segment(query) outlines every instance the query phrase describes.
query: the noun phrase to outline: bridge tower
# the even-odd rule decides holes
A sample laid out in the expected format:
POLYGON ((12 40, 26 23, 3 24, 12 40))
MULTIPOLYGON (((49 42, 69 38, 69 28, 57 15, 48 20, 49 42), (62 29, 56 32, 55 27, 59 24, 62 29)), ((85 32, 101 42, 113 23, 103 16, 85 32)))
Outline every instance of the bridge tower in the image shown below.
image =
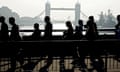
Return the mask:
MULTIPOLYGON (((78 25, 78 21, 80 18, 80 13, 81 9, 80 11, 81 8, 80 3, 77 1, 75 5, 75 8, 51 8, 51 5, 49 1, 47 0, 46 4, 45 5, 45 16, 51 16, 51 10, 57 10, 70 11, 75 11, 74 14, 75 12, 74 16, 75 14, 74 26, 78 25)), ((59 22, 59 21, 58 20, 58 22, 59 22)))
POLYGON ((78 1, 75 5, 75 25, 78 25, 78 21, 80 18, 80 11, 81 7, 80 9, 80 3, 78 1))
POLYGON ((45 5, 45 16, 50 16, 50 12, 51 8, 50 2, 47 0, 46 4, 45 5))

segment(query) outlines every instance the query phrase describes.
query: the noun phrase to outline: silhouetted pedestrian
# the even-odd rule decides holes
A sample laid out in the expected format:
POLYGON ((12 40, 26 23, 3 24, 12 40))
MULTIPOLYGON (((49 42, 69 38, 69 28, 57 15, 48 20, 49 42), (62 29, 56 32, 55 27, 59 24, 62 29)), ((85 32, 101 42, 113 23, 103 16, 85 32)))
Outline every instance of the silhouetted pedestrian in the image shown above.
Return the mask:
POLYGON ((2 16, 0 18, 1 27, 0 36, 0 40, 3 41, 8 41, 9 35, 8 26, 5 22, 5 18, 6 17, 2 16))
MULTIPOLYGON (((116 38, 119 39, 120 39, 120 15, 117 15, 117 25, 115 25, 115 30, 116 28, 115 32, 116 38)), ((115 54, 116 55, 115 59, 118 61, 120 61, 119 57, 120 59, 120 49, 118 48, 115 49, 110 49, 110 51, 108 51, 112 54, 115 54)))
POLYGON ((74 39, 81 39, 83 36, 83 32, 82 34, 83 30, 83 21, 81 20, 78 21, 78 26, 76 26, 74 37, 74 39))
MULTIPOLYGON (((47 40, 51 40, 52 38, 52 31, 53 27, 51 22, 50 21, 50 17, 49 16, 45 16, 45 19, 44 20, 46 24, 45 26, 44 39, 47 40)), ((44 46, 47 48, 45 49, 44 50, 44 54, 45 52, 48 56, 48 58, 46 62, 48 62, 45 64, 47 65, 43 67, 40 71, 44 69, 47 70, 52 63, 53 61, 53 57, 52 59, 53 55, 52 57, 53 51, 54 50, 50 50, 52 49, 48 46, 44 46)))
POLYGON ((94 17, 92 16, 90 16, 86 26, 87 30, 86 31, 86 38, 89 40, 93 40, 97 39, 98 35, 97 27, 95 22, 94 21, 94 17))
POLYGON ((115 25, 116 31, 115 30, 116 36, 119 40, 120 38, 120 15, 118 15, 117 18, 117 22, 118 22, 116 26, 115 25))
POLYGON ((34 26, 34 30, 32 36, 32 40, 37 41, 35 40, 40 40, 41 36, 41 32, 39 28, 39 24, 37 23, 35 23, 34 26))
POLYGON ((73 39, 73 30, 72 23, 69 21, 67 21, 66 24, 67 29, 64 33, 63 38, 66 39, 73 39))
MULTIPOLYGON (((16 68, 16 62, 17 60, 20 64, 21 66, 23 63, 23 56, 21 56, 22 54, 21 53, 23 52, 20 52, 21 48, 16 45, 12 45, 11 47, 12 51, 11 49, 13 56, 11 58, 11 68, 12 72, 14 72, 16 68)), ((9 40, 12 41, 21 41, 21 38, 19 34, 19 27, 18 26, 15 22, 15 18, 14 17, 10 17, 9 20, 10 25, 12 25, 12 27, 9 40)))
POLYGON ((44 31, 45 34, 44 35, 45 39, 51 39, 52 35, 52 29, 53 27, 51 22, 50 21, 50 17, 48 16, 46 16, 44 20, 46 24, 45 27, 45 33, 44 31))
MULTIPOLYGON (((75 51, 73 50, 75 50, 72 44, 71 45, 68 43, 64 43, 66 44, 61 47, 65 47, 61 49, 61 53, 60 64, 60 70, 61 72, 65 72, 64 58, 66 56, 70 55, 74 55, 75 51)), ((72 23, 70 21, 66 21, 66 24, 65 22, 67 29, 68 30, 64 31, 63 38, 65 40, 72 40, 73 38, 73 30, 72 23)))
POLYGON ((21 39, 21 38, 19 34, 19 28, 17 24, 15 22, 15 18, 14 17, 10 17, 9 19, 9 23, 13 26, 12 27, 10 35, 10 41, 20 41, 21 39))
MULTIPOLYGON (((98 72, 104 72, 104 63, 101 57, 102 50, 97 48, 95 48, 94 44, 91 44, 90 45, 91 48, 89 48, 89 53, 90 55, 91 65, 94 67, 90 70, 94 70, 94 69, 98 72)), ((86 37, 90 42, 91 40, 91 43, 93 43, 93 41, 97 39, 98 37, 98 33, 96 23, 94 21, 94 17, 92 16, 90 16, 86 26, 87 30, 86 33, 86 37)))

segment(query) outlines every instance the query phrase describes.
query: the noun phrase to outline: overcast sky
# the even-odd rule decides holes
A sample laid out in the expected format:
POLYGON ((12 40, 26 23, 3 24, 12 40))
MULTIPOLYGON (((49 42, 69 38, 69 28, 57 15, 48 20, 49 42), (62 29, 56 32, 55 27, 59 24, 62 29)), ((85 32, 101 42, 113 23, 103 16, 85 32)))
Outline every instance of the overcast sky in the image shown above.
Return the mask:
MULTIPOLYGON (((26 16, 33 17, 39 15, 37 14, 41 14, 39 13, 44 10, 46 0, 0 0, 0 7, 2 6, 6 6, 13 10, 15 12, 16 12, 21 16, 26 16)), ((116 16, 118 14, 120 14, 120 0, 79 0, 79 1, 81 4, 81 11, 85 13, 87 16, 91 15, 98 16, 98 13, 99 15, 102 10, 105 14, 105 11, 107 14, 107 10, 110 9, 111 9, 112 13, 116 16)), ((51 6, 54 7, 73 7, 74 9, 74 4, 78 1, 76 0, 48 0, 51 2, 51 6)))

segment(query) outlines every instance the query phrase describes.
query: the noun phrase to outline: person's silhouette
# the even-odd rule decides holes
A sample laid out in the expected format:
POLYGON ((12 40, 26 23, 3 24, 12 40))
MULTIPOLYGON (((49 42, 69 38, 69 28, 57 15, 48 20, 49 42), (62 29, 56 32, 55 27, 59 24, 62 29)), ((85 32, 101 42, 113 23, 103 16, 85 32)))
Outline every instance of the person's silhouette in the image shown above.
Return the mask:
MULTIPOLYGON (((64 58, 66 55, 74 54, 73 51, 74 53, 73 49, 73 45, 69 45, 69 42, 68 44, 66 43, 67 44, 62 46, 65 47, 61 49, 62 53, 61 51, 60 65, 60 72, 64 72, 65 71, 64 58)), ((72 23, 70 21, 66 21, 66 24, 65 22, 67 29, 68 30, 64 31, 63 38, 65 40, 69 40, 73 39, 73 30, 72 23)))
MULTIPOLYGON (((82 71, 82 68, 84 72, 87 67, 85 63, 85 58, 87 54, 86 49, 85 48, 81 48, 80 44, 79 46, 78 44, 78 52, 80 57, 78 59, 78 67, 80 64, 81 68, 82 71)), ((83 31, 83 21, 81 20, 78 21, 79 26, 76 27, 76 34, 75 32, 76 36, 76 39, 82 39, 83 35, 82 33, 83 31)))
MULTIPOLYGON (((13 53, 12 52, 13 56, 11 58, 11 70, 14 72, 16 67, 16 61, 20 61, 19 62, 22 66, 23 62, 23 56, 21 56, 20 47, 19 47, 16 45, 12 46, 14 45, 10 46, 12 47, 12 50, 11 50, 13 53)), ((17 24, 16 26, 15 19, 14 17, 10 17, 9 20, 10 25, 12 25, 12 27, 9 40, 12 41, 21 41, 21 38, 19 34, 19 28, 17 24)))
POLYGON ((0 36, 0 40, 3 41, 8 41, 9 37, 8 25, 5 23, 5 18, 6 17, 2 16, 0 18, 1 27, 0 36))
POLYGON ((51 22, 50 21, 50 17, 48 16, 46 16, 44 20, 46 24, 45 27, 45 33, 44 31, 45 34, 44 35, 45 39, 51 39, 52 35, 52 29, 53 27, 51 22))
POLYGON ((63 38, 66 39, 73 39, 73 30, 72 23, 69 21, 67 21, 66 24, 67 29, 64 33, 63 38))
POLYGON ((74 39, 81 39, 83 36, 82 31, 83 33, 83 21, 81 20, 78 21, 78 26, 76 26, 74 37, 74 39))
POLYGON ((117 18, 117 22, 118 22, 116 26, 115 24, 116 32, 115 30, 116 36, 119 40, 120 38, 120 15, 118 15, 117 18))
MULTIPOLYGON (((115 32, 116 38, 119 39, 120 39, 120 15, 117 15, 117 25, 115 25, 115 30, 116 28, 115 32)), ((113 55, 113 53, 117 56, 114 58, 118 61, 120 61, 119 57, 120 59, 120 52, 119 54, 120 49, 118 47, 116 50, 115 48, 115 52, 113 49, 108 52, 111 52, 113 55)))
MULTIPOLYGON (((93 67, 93 68, 89 70, 91 71, 95 69, 97 72, 104 72, 104 63, 101 57, 101 53, 102 53, 101 49, 98 49, 94 47, 94 44, 91 45, 90 43, 90 47, 91 47, 89 50, 90 56, 91 64, 93 67)), ((93 43, 93 40, 97 39, 98 35, 97 27, 95 22, 94 21, 94 17, 92 16, 90 16, 86 26, 87 28, 86 35, 87 39, 93 43)))
POLYGON ((35 23, 34 26, 34 30, 32 36, 32 40, 36 40, 34 41, 39 40, 40 40, 41 36, 41 32, 39 28, 39 24, 37 23, 35 23))
MULTIPOLYGON (((87 67, 85 63, 85 60, 87 53, 85 48, 81 48, 81 47, 78 43, 75 47, 76 51, 75 50, 76 54, 75 52, 76 55, 73 62, 71 63, 74 65, 73 68, 76 67, 80 67, 80 70, 83 72, 88 69, 86 69, 87 67)), ((74 37, 74 39, 78 40, 82 39, 83 35, 82 33, 83 31, 83 21, 81 20, 78 21, 78 26, 76 26, 74 37)))
POLYGON ((92 16, 90 16, 86 26, 87 29, 86 34, 86 38, 89 40, 94 40, 98 37, 98 33, 96 23, 94 21, 94 17, 92 16))
MULTIPOLYGON (((50 17, 49 16, 45 16, 45 19, 44 20, 46 24, 45 26, 44 39, 51 40, 52 38, 52 29, 53 27, 51 22, 50 21, 50 17)), ((41 69, 39 70, 42 72, 43 71, 47 71, 47 70, 52 63, 53 61, 53 60, 52 56, 53 58, 52 53, 53 49, 52 51, 51 48, 48 46, 45 47, 47 48, 43 51, 48 55, 48 58, 46 62, 47 62, 45 66, 41 69)))
POLYGON ((19 34, 19 28, 17 24, 15 22, 15 18, 14 17, 10 17, 9 20, 9 22, 12 26, 12 28, 10 36, 10 41, 20 41, 21 39, 20 35, 19 34))

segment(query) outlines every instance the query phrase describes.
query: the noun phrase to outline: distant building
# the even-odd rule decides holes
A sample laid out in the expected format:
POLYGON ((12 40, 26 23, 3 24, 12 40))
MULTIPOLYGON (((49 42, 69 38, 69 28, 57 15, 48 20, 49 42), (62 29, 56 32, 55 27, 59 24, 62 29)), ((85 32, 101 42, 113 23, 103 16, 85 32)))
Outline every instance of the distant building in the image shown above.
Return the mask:
POLYGON ((103 12, 101 12, 101 14, 99 16, 99 20, 97 22, 98 27, 103 27, 101 28, 106 27, 114 27, 116 24, 116 19, 113 15, 110 10, 108 10, 108 14, 103 14, 103 12))

